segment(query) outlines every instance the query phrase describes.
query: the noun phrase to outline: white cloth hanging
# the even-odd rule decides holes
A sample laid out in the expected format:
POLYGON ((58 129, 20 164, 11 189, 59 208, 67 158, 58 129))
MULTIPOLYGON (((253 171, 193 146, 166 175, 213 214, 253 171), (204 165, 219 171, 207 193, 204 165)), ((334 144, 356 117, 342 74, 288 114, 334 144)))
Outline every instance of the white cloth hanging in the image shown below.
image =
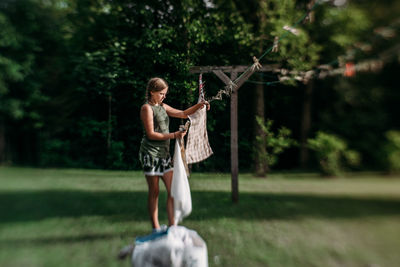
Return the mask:
POLYGON ((180 146, 178 140, 176 140, 175 145, 175 149, 173 161, 174 163, 173 176, 171 188, 171 194, 174 199, 174 213, 175 225, 182 221, 182 219, 190 214, 192 210, 192 203, 190 189, 189 185, 186 171, 182 159, 180 146))

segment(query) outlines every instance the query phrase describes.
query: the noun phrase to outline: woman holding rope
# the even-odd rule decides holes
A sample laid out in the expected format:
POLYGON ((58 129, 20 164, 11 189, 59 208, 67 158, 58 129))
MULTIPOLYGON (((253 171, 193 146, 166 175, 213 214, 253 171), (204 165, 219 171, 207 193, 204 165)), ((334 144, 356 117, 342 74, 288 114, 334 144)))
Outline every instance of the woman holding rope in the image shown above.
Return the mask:
POLYGON ((180 118, 185 118, 194 113, 205 105, 209 111, 210 107, 208 101, 203 101, 185 110, 178 110, 164 103, 168 90, 168 85, 166 81, 158 77, 149 79, 146 89, 146 102, 141 108, 140 115, 144 128, 144 135, 142 139, 139 153, 139 157, 148 185, 148 209, 154 233, 168 229, 164 224, 161 228, 158 219, 159 178, 161 177, 167 189, 167 208, 168 222, 169 226, 174 225, 173 199, 171 195, 171 188, 173 173, 171 158, 169 151, 170 139, 178 139, 184 137, 186 133, 181 131, 169 132, 169 117, 180 118))

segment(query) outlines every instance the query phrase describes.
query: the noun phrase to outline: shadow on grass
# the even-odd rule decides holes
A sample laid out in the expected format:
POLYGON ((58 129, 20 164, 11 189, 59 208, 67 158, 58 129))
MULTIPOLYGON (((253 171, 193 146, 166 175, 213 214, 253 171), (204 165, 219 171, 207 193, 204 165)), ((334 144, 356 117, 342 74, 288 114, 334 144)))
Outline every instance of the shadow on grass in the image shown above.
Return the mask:
POLYGON ((272 194, 254 193, 241 193, 239 196, 239 204, 233 204, 231 200, 231 194, 226 192, 220 193, 209 192, 205 193, 201 192, 194 192, 192 196, 193 202, 193 214, 188 218, 193 220, 214 217, 234 217, 246 219, 292 219, 312 217, 319 218, 345 218, 373 216, 385 216, 400 215, 400 199, 365 198, 346 196, 331 196, 281 193, 272 194))
POLYGON ((92 242, 100 240, 110 240, 115 238, 119 235, 113 234, 85 234, 87 235, 82 235, 74 237, 59 237, 37 238, 31 239, 27 238, 11 239, 4 239, 0 240, 0 248, 4 247, 5 248, 15 247, 18 246, 45 245, 68 244, 84 242, 92 242))
MULTIPOLYGON (((230 192, 192 191, 193 211, 187 220, 207 220, 217 218, 240 218, 252 220, 263 219, 291 219, 311 217, 342 218, 347 218, 369 216, 383 216, 400 215, 400 199, 394 199, 364 198, 332 196, 323 196, 296 194, 279 194, 241 193, 239 204, 232 204, 230 192)), ((0 223, 35 221, 50 218, 65 217, 100 216, 109 221, 147 221, 147 192, 102 192, 80 191, 53 191, 30 191, 4 192, 0 193, 0 223)), ((166 217, 165 212, 165 192, 160 193, 160 218, 166 217)))

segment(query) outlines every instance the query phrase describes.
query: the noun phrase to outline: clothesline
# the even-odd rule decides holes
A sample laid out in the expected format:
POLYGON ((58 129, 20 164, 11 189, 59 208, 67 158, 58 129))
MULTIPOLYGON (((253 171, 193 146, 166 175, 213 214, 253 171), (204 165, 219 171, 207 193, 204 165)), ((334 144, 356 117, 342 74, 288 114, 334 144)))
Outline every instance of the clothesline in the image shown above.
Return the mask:
MULTIPOLYGON (((287 72, 292 75, 292 77, 286 76, 288 75, 278 77, 279 81, 264 82, 262 81, 248 81, 248 82, 257 84, 274 85, 286 81, 295 80, 305 82, 312 78, 324 79, 329 76, 342 75, 349 76, 353 76, 357 72, 365 72, 370 71, 374 72, 378 71, 383 68, 384 64, 387 62, 390 57, 383 59, 371 59, 362 61, 357 64, 348 63, 346 67, 336 68, 337 69, 330 68, 323 70, 319 69, 305 72, 289 71, 287 72)), ((397 45, 397 52, 400 52, 400 47, 397 45)), ((280 71, 286 71, 288 70, 283 69, 280 71)))
MULTIPOLYGON (((353 61, 352 58, 357 51, 366 51, 372 49, 371 45, 363 43, 358 43, 356 47, 350 50, 344 55, 340 56, 336 59, 326 64, 323 64, 318 66, 312 70, 306 71, 289 71, 286 69, 274 69, 272 73, 279 73, 284 75, 279 77, 278 75, 279 81, 273 81, 269 82, 248 80, 247 82, 258 84, 273 85, 286 81, 292 80, 303 81, 307 81, 310 77, 322 79, 328 76, 331 76, 343 74, 350 77, 349 72, 355 72, 376 71, 380 70, 387 61, 389 61, 392 56, 400 53, 400 45, 398 44, 379 54, 377 58, 364 60, 356 64, 352 63, 353 62, 344 63, 345 60, 353 61), (339 63, 340 67, 335 69, 332 66, 339 63), (293 77, 290 77, 286 74, 289 74, 293 77)), ((396 20, 387 26, 374 29, 375 34, 374 39, 379 35, 386 39, 393 38, 395 34, 391 27, 397 26, 400 24, 400 20, 396 20)))
MULTIPOLYGON (((313 3, 312 7, 295 23, 290 27, 285 25, 284 29, 287 30, 281 37, 275 37, 273 45, 262 54, 258 59, 254 57, 254 64, 247 68, 238 78, 233 81, 229 81, 224 88, 218 91, 217 95, 207 100, 210 102, 214 100, 221 100, 223 95, 230 96, 234 87, 240 87, 245 82, 255 83, 256 84, 275 85, 284 81, 294 80, 306 82, 311 78, 315 78, 316 77, 322 79, 326 77, 341 74, 345 75, 351 72, 374 71, 379 70, 388 59, 365 60, 357 64, 347 63, 346 68, 341 67, 345 64, 339 61, 347 60, 349 57, 353 56, 356 50, 362 50, 362 51, 371 49, 370 45, 362 43, 356 44, 356 47, 351 50, 345 55, 341 56, 327 64, 320 65, 312 70, 306 71, 289 71, 285 69, 274 69, 273 72, 283 74, 283 76, 278 76, 279 80, 266 82, 247 80, 254 72, 262 67, 259 62, 261 59, 271 51, 276 52, 278 43, 290 33, 297 34, 296 26, 307 18, 310 18, 311 13, 319 3, 321 1, 312 1, 308 4, 313 3), (339 63, 340 67, 333 70, 332 65, 339 63), (293 77, 287 77, 288 72, 293 77)), ((391 38, 395 36, 395 31, 389 27, 400 25, 400 18, 387 26, 374 29, 375 34, 376 32, 375 39, 378 35, 386 39, 391 38)), ((224 75, 221 70, 217 76, 224 80, 220 75, 224 75)))
POLYGON ((234 88, 238 88, 256 71, 261 68, 260 60, 264 57, 270 52, 274 50, 278 44, 280 40, 284 38, 290 33, 297 34, 295 27, 300 23, 306 19, 320 2, 322 0, 316 0, 318 1, 311 0, 312 5, 302 17, 291 26, 284 25, 286 26, 282 27, 287 31, 278 38, 276 36, 274 39, 273 45, 262 54, 259 58, 253 57, 254 63, 245 70, 238 78, 233 81, 230 81, 223 89, 219 90, 215 96, 208 99, 208 102, 211 102, 215 100, 222 100, 222 95, 230 96, 234 88))

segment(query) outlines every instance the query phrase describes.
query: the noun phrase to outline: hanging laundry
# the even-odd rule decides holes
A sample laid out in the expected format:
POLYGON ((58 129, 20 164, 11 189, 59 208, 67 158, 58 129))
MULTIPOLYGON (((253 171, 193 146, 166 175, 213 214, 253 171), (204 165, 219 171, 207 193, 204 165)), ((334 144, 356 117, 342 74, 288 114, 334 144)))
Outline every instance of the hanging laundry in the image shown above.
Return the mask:
POLYGON ((176 225, 183 220, 183 218, 187 216, 191 213, 192 209, 192 204, 190 188, 188 181, 187 174, 182 160, 180 142, 176 141, 175 143, 174 159, 174 166, 172 183, 171 188, 171 194, 174 199, 174 219, 176 225))
MULTIPOLYGON (((207 125, 206 106, 198 110, 193 114, 188 116, 190 122, 190 126, 187 139, 186 148, 186 160, 187 164, 197 163, 206 159, 213 154, 213 152, 208 142, 207 125)), ((199 93, 198 102, 204 101, 204 84, 202 80, 202 73, 200 73, 199 78, 199 93)))
POLYGON ((206 106, 198 110, 193 114, 188 116, 190 122, 190 126, 187 139, 186 150, 186 159, 188 164, 190 164, 202 161, 206 159, 213 154, 213 152, 209 144, 208 139, 206 120, 207 120, 206 113, 206 106))

